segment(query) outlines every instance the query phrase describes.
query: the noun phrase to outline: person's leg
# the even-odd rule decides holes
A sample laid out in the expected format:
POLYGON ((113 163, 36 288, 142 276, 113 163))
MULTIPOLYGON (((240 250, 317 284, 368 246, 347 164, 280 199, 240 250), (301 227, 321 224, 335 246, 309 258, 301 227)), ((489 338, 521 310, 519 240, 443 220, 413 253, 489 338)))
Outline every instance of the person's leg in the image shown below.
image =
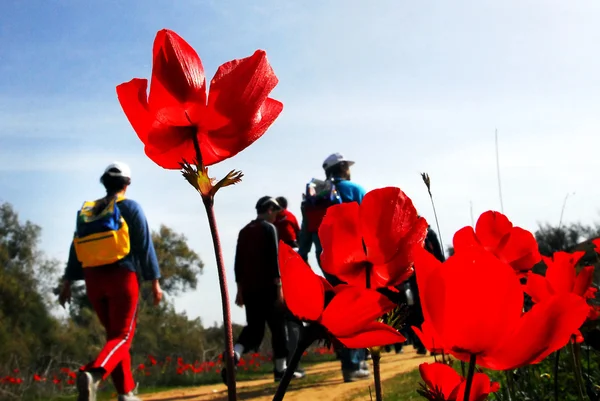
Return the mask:
POLYGON ((104 369, 104 380, 119 366, 119 371, 116 375, 115 387, 119 394, 126 394, 133 390, 135 385, 130 366, 130 346, 135 332, 139 285, 136 273, 119 266, 106 268, 106 276, 111 282, 110 290, 107 295, 109 315, 109 323, 107 329, 107 342, 90 368, 104 369))
POLYGON ((301 230, 299 234, 298 241, 299 248, 298 253, 304 261, 308 263, 308 255, 312 248, 312 234, 307 231, 306 222, 304 218, 301 225, 301 230))
MULTIPOLYGON (((106 284, 101 275, 97 278, 94 270, 85 271, 86 292, 91 304, 101 323, 107 332, 109 331, 109 311, 105 288, 106 284)), ((90 361, 88 364, 81 368, 77 380, 76 385, 78 392, 78 401, 92 401, 96 399, 96 394, 97 388, 105 373, 104 369, 93 368, 94 361, 90 361)))
POLYGON ((238 348, 239 358, 244 353, 250 350, 257 350, 260 346, 263 340, 266 320, 266 312, 264 309, 264 302, 262 302, 262 294, 244 294, 244 299, 246 314, 247 325, 243 328, 237 341, 235 346, 238 348))
POLYGON ((322 269, 320 258, 322 252, 322 248, 318 234, 318 232, 311 234, 311 239, 315 246, 315 254, 319 267, 322 269))
MULTIPOLYGON (((287 330, 288 338, 288 356, 287 361, 288 365, 298 345, 300 337, 300 333, 303 328, 303 323, 294 316, 286 309, 286 313, 285 314, 287 330)), ((296 366, 296 371, 304 375, 304 370, 299 362, 297 368, 296 366)))
POLYGON ((368 370, 361 369, 362 362, 365 360, 365 349, 349 349, 345 348, 340 351, 340 355, 343 377, 345 382, 350 382, 361 379, 368 378, 370 373, 368 370))
POLYGON ((267 323, 271 332, 271 336, 274 362, 275 366, 275 371, 281 373, 287 368, 288 350, 288 334, 286 328, 286 321, 283 307, 275 304, 275 299, 270 305, 265 305, 264 309, 267 311, 267 323))

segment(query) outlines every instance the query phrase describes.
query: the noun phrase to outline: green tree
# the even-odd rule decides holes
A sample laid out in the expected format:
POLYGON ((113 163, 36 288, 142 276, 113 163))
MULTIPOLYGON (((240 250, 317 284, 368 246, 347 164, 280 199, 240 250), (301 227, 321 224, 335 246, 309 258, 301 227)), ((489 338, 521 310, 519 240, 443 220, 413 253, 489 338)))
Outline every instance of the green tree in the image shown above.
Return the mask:
POLYGON ((55 263, 45 259, 38 249, 38 245, 41 228, 28 221, 23 224, 10 204, 4 202, 0 207, 0 345, 0 361, 3 365, 10 364, 29 364, 52 345, 57 326, 57 322, 50 313, 47 288, 55 263))

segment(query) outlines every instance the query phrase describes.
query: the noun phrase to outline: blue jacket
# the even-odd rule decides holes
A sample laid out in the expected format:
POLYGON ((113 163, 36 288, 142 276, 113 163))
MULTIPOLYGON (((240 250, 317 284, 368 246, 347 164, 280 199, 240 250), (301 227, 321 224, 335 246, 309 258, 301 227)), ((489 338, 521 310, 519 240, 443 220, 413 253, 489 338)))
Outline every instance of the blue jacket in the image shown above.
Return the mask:
POLYGON ((362 200, 366 193, 363 187, 356 183, 352 181, 339 178, 333 178, 333 182, 334 182, 339 193, 343 203, 353 202, 354 201, 361 205, 362 200))
MULTIPOLYGON (((118 208, 127 224, 129 228, 131 247, 130 253, 118 263, 131 271, 139 273, 144 280, 153 280, 161 277, 159 269, 158 262, 149 227, 144 213, 140 205, 136 202, 130 199, 125 199, 117 203, 118 208)), ((64 278, 71 281, 84 280, 83 269, 76 255, 74 244, 71 243, 70 251, 64 278)))

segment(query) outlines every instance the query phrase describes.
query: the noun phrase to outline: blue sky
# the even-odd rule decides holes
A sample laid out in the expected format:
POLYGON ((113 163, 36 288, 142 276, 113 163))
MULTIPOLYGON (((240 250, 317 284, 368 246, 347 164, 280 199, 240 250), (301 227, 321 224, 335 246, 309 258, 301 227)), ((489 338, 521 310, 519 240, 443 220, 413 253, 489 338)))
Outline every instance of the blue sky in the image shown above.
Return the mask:
MULTIPOLYGON (((246 173, 242 184, 219 192, 216 209, 229 277, 233 281, 233 254, 238 230, 253 218, 255 200, 265 194, 286 196, 297 215, 304 185, 312 176, 321 177, 321 163, 328 154, 338 151, 357 161, 352 176, 368 190, 384 186, 400 186, 412 198, 421 214, 433 223, 433 212, 419 172, 430 173, 444 242, 449 244, 454 231, 470 223, 470 201, 476 218, 483 211, 500 208, 495 170, 494 129, 499 129, 504 211, 515 224, 534 231, 539 221, 557 224, 565 194, 575 192, 568 201, 564 220, 587 222, 599 221, 597 176, 600 166, 596 150, 600 148, 600 57, 596 48, 600 40, 600 4, 592 1, 512 1, 492 2, 450 1, 254 1, 114 1, 4 0, 0 7, 0 200, 12 203, 22 217, 43 226, 42 249, 50 256, 66 261, 76 211, 83 201, 103 194, 98 179, 105 165, 116 159, 129 163, 134 174, 129 196, 141 202, 153 229, 163 224, 185 234, 206 265, 197 290, 176 299, 176 307, 210 324, 221 319, 217 278, 207 221, 198 196, 176 171, 165 171, 147 159, 116 98, 115 86, 134 77, 150 77, 152 43, 158 29, 173 28, 199 52, 209 78, 224 61, 250 55, 258 48, 264 48, 281 82, 271 95, 284 103, 284 112, 263 138, 234 158, 211 169, 217 177, 236 167, 246 173)), ((233 306, 234 321, 244 323, 244 311, 233 306)))

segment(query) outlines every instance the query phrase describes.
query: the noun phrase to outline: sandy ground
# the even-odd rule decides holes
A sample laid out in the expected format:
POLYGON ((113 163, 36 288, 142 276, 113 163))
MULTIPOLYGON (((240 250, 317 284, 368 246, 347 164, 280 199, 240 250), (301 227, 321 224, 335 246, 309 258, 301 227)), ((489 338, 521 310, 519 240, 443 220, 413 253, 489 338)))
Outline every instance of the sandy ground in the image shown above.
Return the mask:
MULTIPOLYGON (((349 383, 343 383, 339 361, 314 365, 306 369, 307 375, 305 379, 293 381, 288 390, 284 399, 288 401, 310 400, 347 401, 351 396, 371 387, 373 392, 372 379, 349 383), (313 375, 318 375, 324 379, 317 382, 309 377, 313 375)), ((226 387, 220 383, 219 385, 208 385, 191 388, 180 389, 139 396, 143 401, 174 401, 178 400, 193 401, 227 401, 226 387)), ((433 357, 418 356, 410 346, 405 348, 404 353, 396 355, 392 353, 382 354, 381 365, 381 372, 382 380, 388 379, 400 373, 410 371, 418 367, 420 363, 433 361, 433 357)), ((238 400, 271 401, 277 387, 271 376, 264 379, 242 382, 237 384, 238 400)), ((365 400, 371 400, 368 395, 365 400)))

